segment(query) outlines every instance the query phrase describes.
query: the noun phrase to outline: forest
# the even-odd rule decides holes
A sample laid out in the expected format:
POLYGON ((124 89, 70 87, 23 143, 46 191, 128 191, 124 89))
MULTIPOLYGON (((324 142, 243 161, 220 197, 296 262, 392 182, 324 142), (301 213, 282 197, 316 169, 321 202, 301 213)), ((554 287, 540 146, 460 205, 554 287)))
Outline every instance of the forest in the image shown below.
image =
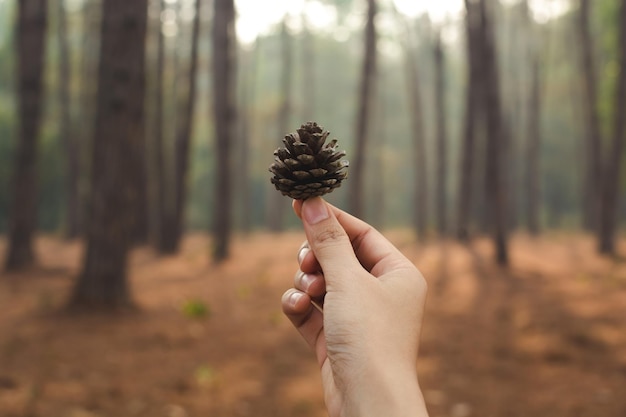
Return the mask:
POLYGON ((201 416, 326 416, 315 361, 303 362, 309 351, 280 311, 280 295, 293 285, 297 251, 305 236, 287 198, 274 188, 269 170, 285 137, 308 122, 317 122, 335 138, 349 163, 347 179, 325 199, 380 229, 425 275, 429 292, 418 370, 430 416, 626 416, 626 261, 626 0, 455 0, 436 2, 397 0, 271 0, 263 7, 249 0, 0 0, 0 308, 0 415, 14 417, 201 416))

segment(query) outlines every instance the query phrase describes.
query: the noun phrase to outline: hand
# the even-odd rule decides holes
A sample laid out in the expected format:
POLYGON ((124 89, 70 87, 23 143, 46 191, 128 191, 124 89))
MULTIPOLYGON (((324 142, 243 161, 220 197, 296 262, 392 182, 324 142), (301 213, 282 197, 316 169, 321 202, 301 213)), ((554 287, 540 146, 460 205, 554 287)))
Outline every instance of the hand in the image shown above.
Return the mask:
POLYGON ((283 310, 307 342, 315 351, 321 370, 326 406, 331 417, 427 416, 416 373, 418 347, 426 293, 426 282, 416 267, 376 230, 362 221, 332 206, 320 198, 294 202, 294 210, 303 222, 307 240, 298 253, 300 268, 295 277, 295 287, 284 294, 282 301, 283 310))

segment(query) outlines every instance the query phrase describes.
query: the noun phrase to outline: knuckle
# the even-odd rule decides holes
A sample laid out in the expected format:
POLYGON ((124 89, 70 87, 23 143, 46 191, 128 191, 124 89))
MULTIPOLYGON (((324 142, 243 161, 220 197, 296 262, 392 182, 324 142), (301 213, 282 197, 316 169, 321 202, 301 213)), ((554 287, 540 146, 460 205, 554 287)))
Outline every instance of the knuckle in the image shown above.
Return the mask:
POLYGON ((326 245, 332 245, 344 242, 347 238, 345 232, 339 225, 335 224, 331 224, 326 226, 320 230, 316 231, 314 237, 317 244, 326 245))

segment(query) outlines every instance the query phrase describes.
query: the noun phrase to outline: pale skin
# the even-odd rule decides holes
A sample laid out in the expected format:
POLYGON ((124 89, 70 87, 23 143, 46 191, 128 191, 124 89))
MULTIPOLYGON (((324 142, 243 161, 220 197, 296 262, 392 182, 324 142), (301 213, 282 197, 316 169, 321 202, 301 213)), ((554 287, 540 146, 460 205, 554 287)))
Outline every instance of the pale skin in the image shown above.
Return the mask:
POLYGON ((304 201, 294 201, 294 210, 303 223, 307 240, 298 253, 299 269, 295 276, 293 288, 285 292, 282 299, 283 311, 314 351, 320 366, 326 406, 331 417, 428 417, 419 385, 416 370, 419 340, 427 288, 425 280, 415 266, 381 234, 366 223, 340 210, 318 197, 304 201))

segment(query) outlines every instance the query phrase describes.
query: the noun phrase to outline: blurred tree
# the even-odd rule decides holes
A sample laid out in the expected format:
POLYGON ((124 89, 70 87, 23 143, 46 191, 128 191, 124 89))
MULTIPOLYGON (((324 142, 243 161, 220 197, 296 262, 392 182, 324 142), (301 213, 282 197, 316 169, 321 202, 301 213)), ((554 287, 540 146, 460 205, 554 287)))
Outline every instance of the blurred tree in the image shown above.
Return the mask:
POLYGON ((65 229, 66 237, 70 239, 78 237, 79 233, 80 200, 79 195, 80 155, 72 124, 71 107, 70 81, 72 76, 71 71, 71 59, 69 47, 65 0, 57 0, 57 37, 59 54, 58 65, 59 82, 58 89, 59 111, 59 131, 66 154, 66 206, 65 229))
POLYGON ((260 38, 257 38, 255 42, 252 50, 244 52, 243 57, 244 61, 242 65, 241 99, 239 107, 240 110, 238 119, 239 123, 239 154, 241 170, 236 173, 239 174, 238 182, 238 186, 240 201, 240 224, 242 232, 246 234, 252 230, 253 217, 250 208, 252 207, 251 164, 250 154, 252 145, 251 136, 253 121, 253 104, 256 96, 259 54, 260 48, 260 38))
POLYGON ((620 190, 620 171, 624 156, 624 142, 626 142, 626 0, 622 0, 617 22, 617 26, 619 33, 618 48, 617 52, 619 69, 615 91, 615 99, 613 129, 613 136, 607 153, 601 190, 599 229, 599 252, 605 254, 615 254, 615 236, 617 225, 617 212, 620 190))
POLYGON ((406 19, 402 17, 394 7, 395 17, 403 28, 402 46, 403 50, 404 69, 407 87, 406 91, 408 102, 410 125, 413 153, 415 182, 413 196, 413 203, 412 218, 416 234, 421 240, 426 237, 428 222, 428 175, 425 140, 426 133, 422 103, 420 80, 420 75, 417 64, 417 52, 413 40, 413 35, 406 19))
POLYGON ((35 261, 33 246, 33 236, 36 226, 36 211, 37 145, 40 131, 43 97, 44 90, 42 81, 44 72, 45 38, 48 19, 46 0, 21 0, 18 5, 17 40, 17 65, 18 137, 16 155, 14 166, 12 196, 9 229, 9 243, 5 265, 8 271, 21 269, 32 265, 35 261))
POLYGON ((436 196, 437 230, 440 236, 446 236, 448 227, 447 222, 447 150, 446 105, 445 101, 446 89, 444 54, 441 37, 441 33, 437 33, 435 37, 433 49, 434 53, 435 77, 435 100, 437 135, 436 133, 437 153, 436 196))
POLYGON ((77 89, 79 93, 77 99, 75 126, 76 130, 72 135, 78 156, 78 206, 77 220, 78 234, 84 237, 89 221, 90 208, 89 210, 91 187, 91 164, 93 157, 93 143, 97 96, 97 83, 93 81, 98 77, 100 35, 99 31, 101 24, 102 5, 100 0, 85 0, 81 14, 82 34, 82 39, 80 43, 80 62, 77 77, 77 89))
POLYGON ((159 0, 159 13, 157 14, 157 53, 155 70, 156 74, 154 90, 155 109, 154 124, 154 134, 152 146, 152 153, 154 158, 153 179, 153 185, 155 193, 155 199, 151 205, 155 211, 154 218, 156 220, 153 225, 155 229, 151 234, 155 239, 155 245, 158 251, 162 253, 165 252, 166 241, 165 230, 168 219, 167 206, 168 193, 166 175, 167 177, 167 167, 165 161, 164 126, 165 122, 164 117, 164 111, 165 53, 165 40, 163 24, 163 17, 166 9, 165 0, 159 0))
POLYGON ((357 104, 357 110, 355 136, 354 142, 355 146, 355 153, 350 171, 351 178, 349 200, 349 212, 358 217, 364 217, 364 176, 366 156, 366 151, 368 140, 368 124, 371 115, 375 94, 375 80, 377 68, 377 36, 375 23, 377 11, 377 5, 376 0, 367 0, 367 19, 364 36, 364 52, 359 93, 357 104))
POLYGON ((178 111, 179 121, 176 134, 174 149, 175 179, 175 187, 174 218, 166 222, 165 237, 162 248, 165 253, 172 253, 177 251, 183 234, 185 205, 187 197, 190 146, 194 124, 194 118, 196 105, 198 61, 201 17, 203 0, 195 0, 195 13, 192 26, 190 58, 188 72, 188 84, 185 97, 178 111))
POLYGON ((231 150, 233 145, 236 116, 235 98, 236 68, 235 55, 236 49, 235 26, 235 9, 233 0, 214 0, 212 61, 213 67, 213 105, 215 129, 217 169, 215 175, 216 184, 215 189, 215 205, 213 221, 214 243, 213 259, 218 262, 228 258, 231 230, 232 184, 231 150))
POLYGON ((596 230, 598 223, 598 207, 602 178, 601 156, 602 152, 601 148, 602 140, 600 121, 598 110, 598 94, 594 46, 592 41, 590 20, 591 4, 590 0, 580 0, 577 26, 581 52, 581 62, 582 80, 584 84, 584 92, 583 103, 585 115, 586 127, 585 153, 586 157, 584 190, 583 225, 587 230, 596 230))
POLYGON ((508 265, 507 225, 506 220, 506 195, 503 185, 504 176, 502 168, 506 165, 504 158, 505 153, 503 148, 505 143, 506 130, 503 119, 502 112, 497 54, 493 25, 487 0, 480 0, 478 4, 481 18, 480 33, 481 57, 484 64, 484 84, 483 82, 485 104, 487 144, 486 149, 486 190, 491 231, 494 240, 496 261, 501 265, 508 265))
MULTIPOLYGON (((303 26, 302 33, 302 53, 307 58, 301 60, 302 65, 301 72, 302 70, 303 87, 302 114, 301 121, 311 121, 315 120, 316 113, 316 62, 316 46, 314 33, 310 27, 310 23, 304 9, 301 17, 303 26)), ((310 0, 305 0, 305 4, 309 4, 310 0)))
POLYGON ((104 0, 103 7, 96 116, 93 146, 91 212, 87 233, 87 247, 82 270, 70 300, 70 308, 105 309, 123 308, 131 304, 127 280, 127 261, 137 214, 139 181, 144 165, 141 161, 144 154, 143 128, 145 76, 145 44, 147 17, 147 0, 104 0))
MULTIPOLYGON (((287 16, 285 16, 282 23, 281 38, 281 47, 282 65, 280 77, 281 83, 281 103, 278 116, 278 132, 281 138, 289 133, 289 122, 292 111, 293 69, 293 59, 292 42, 287 23, 287 16)), ((270 230, 274 232, 279 232, 283 230, 283 226, 287 201, 280 193, 272 193, 272 206, 268 213, 269 217, 268 221, 270 230)))
POLYGON ((526 205, 527 227, 530 235, 537 235, 540 230, 540 176, 540 153, 542 141, 541 120, 543 103, 542 96, 542 79, 540 38, 538 32, 539 28, 533 20, 527 0, 523 4, 523 11, 527 26, 529 46, 528 45, 531 71, 531 83, 530 96, 528 102, 528 120, 526 156, 526 205))
POLYGON ((467 70, 466 102, 459 174, 457 205, 457 238, 462 241, 466 241, 469 237, 469 224, 471 209, 473 204, 472 197, 477 193, 474 189, 475 179, 475 165, 477 129, 477 118, 482 116, 480 109, 482 98, 478 96, 482 91, 482 62, 479 56, 478 31, 480 22, 476 4, 469 0, 465 0, 466 15, 465 20, 466 46, 467 70))

